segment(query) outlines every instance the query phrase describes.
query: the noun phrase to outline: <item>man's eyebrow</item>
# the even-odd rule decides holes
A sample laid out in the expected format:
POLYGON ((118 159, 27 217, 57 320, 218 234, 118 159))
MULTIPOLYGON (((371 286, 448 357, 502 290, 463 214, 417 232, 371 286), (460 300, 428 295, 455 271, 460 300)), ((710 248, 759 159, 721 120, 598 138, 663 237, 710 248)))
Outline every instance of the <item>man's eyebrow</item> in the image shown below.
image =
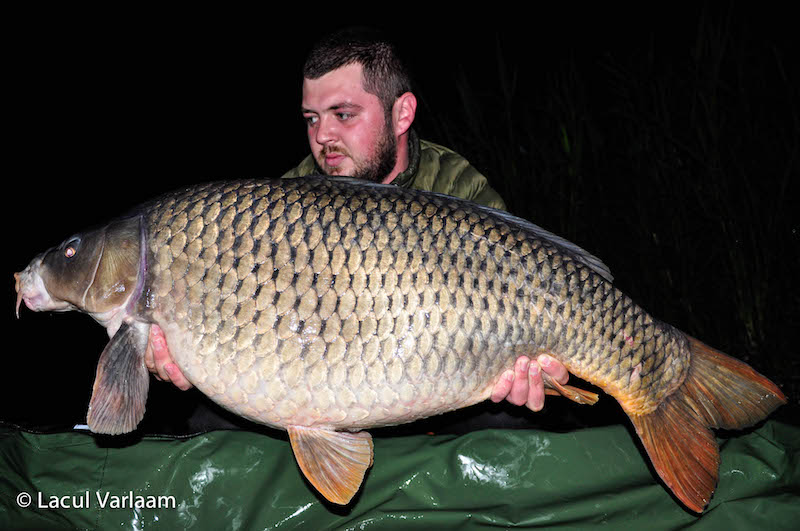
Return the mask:
MULTIPOLYGON (((337 103, 330 106, 326 109, 327 111, 350 110, 362 110, 364 106, 350 102, 340 102, 342 103, 337 103)), ((302 114, 311 113, 316 113, 316 110, 309 109, 305 107, 301 107, 302 114)))

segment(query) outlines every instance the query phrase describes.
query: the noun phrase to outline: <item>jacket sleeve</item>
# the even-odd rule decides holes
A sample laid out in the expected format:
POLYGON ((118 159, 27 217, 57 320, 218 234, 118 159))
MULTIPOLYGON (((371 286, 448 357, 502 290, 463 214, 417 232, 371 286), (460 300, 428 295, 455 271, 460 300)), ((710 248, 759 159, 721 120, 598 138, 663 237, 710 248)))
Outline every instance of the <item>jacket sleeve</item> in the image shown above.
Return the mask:
MULTIPOLYGON (((460 159, 459 163, 460 168, 453 168, 455 170, 449 173, 454 176, 451 186, 451 195, 464 198, 475 202, 482 205, 503 210, 506 210, 506 204, 499 194, 489 185, 487 178, 476 169, 463 158, 457 157, 460 159)), ((442 167, 446 166, 446 161, 443 160, 442 167)))
POLYGON ((501 196, 492 188, 489 185, 485 177, 484 177, 482 181, 483 186, 479 187, 475 194, 474 198, 472 200, 480 204, 505 211, 507 208, 505 203, 501 196))
POLYGON ((434 191, 473 201, 482 205, 503 210, 507 209, 505 203, 497 192, 489 186, 487 178, 483 175, 463 157, 450 149, 428 141, 420 140, 421 152, 419 166, 412 187, 418 189, 434 191))

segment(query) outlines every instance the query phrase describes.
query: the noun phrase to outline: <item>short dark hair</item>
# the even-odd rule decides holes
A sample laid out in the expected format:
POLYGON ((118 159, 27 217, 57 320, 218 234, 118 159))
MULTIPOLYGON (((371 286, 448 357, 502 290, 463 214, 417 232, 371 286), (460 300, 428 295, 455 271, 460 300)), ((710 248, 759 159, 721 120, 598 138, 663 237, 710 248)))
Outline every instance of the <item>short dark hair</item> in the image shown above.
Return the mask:
POLYGON ((389 114, 397 98, 403 94, 412 90, 411 81, 408 71, 400 58, 394 45, 377 30, 365 28, 349 28, 334 33, 324 38, 313 47, 307 58, 303 68, 303 77, 309 79, 317 79, 334 70, 352 64, 360 64, 362 68, 362 83, 365 91, 377 96, 384 107, 384 111, 389 114))

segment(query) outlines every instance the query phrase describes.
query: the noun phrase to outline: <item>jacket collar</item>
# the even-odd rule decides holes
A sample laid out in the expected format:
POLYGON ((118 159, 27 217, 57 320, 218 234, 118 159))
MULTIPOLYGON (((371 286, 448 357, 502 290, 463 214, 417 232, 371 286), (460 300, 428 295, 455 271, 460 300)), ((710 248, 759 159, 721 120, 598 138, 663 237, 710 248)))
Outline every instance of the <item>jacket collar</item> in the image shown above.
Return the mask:
POLYGON ((414 129, 409 129, 408 143, 409 163, 407 169, 396 176, 390 184, 406 188, 410 187, 414 180, 419 169, 420 157, 420 141, 414 129))

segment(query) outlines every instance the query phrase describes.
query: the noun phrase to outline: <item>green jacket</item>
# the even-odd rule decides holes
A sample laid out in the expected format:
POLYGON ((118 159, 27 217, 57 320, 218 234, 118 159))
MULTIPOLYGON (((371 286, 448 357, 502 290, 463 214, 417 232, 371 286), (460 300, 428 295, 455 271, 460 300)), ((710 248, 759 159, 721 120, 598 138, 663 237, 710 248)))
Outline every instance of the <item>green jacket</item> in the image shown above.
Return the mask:
MULTIPOLYGON (((409 138, 409 167, 394 179, 391 183, 405 188, 437 192, 473 201, 483 205, 505 210, 506 206, 499 194, 489 186, 487 179, 460 155, 445 147, 420 139, 412 128, 409 138)), ((284 174, 282 178, 291 178, 319 173, 320 171, 312 155, 308 155, 297 167, 284 174)))

